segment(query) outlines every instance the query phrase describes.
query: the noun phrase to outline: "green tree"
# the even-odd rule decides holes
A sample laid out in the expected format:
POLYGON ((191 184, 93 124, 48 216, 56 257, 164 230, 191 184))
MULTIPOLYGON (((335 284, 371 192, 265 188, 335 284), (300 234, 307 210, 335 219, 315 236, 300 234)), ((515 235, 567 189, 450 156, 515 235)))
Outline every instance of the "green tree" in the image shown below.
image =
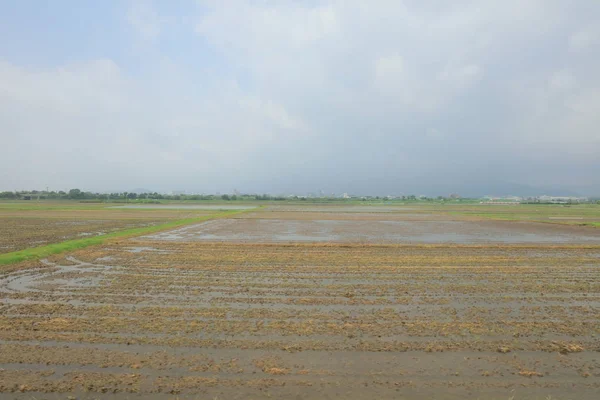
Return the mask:
POLYGON ((79 189, 70 189, 69 192, 68 197, 72 199, 79 199, 84 197, 84 193, 79 189))
POLYGON ((0 193, 0 198, 10 199, 14 199, 18 196, 13 192, 9 191, 5 191, 0 193))

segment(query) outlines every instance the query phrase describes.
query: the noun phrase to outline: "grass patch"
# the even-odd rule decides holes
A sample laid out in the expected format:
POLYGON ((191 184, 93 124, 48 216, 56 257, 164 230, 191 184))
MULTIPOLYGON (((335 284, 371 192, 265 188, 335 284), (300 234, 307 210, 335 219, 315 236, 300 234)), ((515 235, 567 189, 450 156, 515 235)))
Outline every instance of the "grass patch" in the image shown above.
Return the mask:
POLYGON ((483 205, 475 207, 466 207, 448 212, 448 215, 465 216, 496 220, 534 222, 578 226, 600 227, 600 207, 594 204, 572 205, 538 205, 524 204, 526 205, 504 206, 493 206, 483 205))
POLYGON ((448 213, 451 215, 459 215, 475 217, 493 220, 505 221, 528 222, 532 222, 558 225, 581 226, 600 228, 600 222, 580 220, 561 220, 541 219, 540 217, 532 216, 507 215, 499 214, 487 214, 479 213, 481 214, 469 213, 448 213))
POLYGON ((111 239, 120 238, 124 238, 149 234, 207 220, 227 217, 236 214, 249 211, 251 210, 231 210, 194 218, 183 219, 177 220, 162 224, 149 227, 135 228, 120 231, 88 238, 70 240, 38 247, 30 248, 4 254, 0 254, 0 265, 7 265, 17 263, 22 261, 39 259, 45 257, 56 254, 81 249, 90 246, 102 244, 111 239))

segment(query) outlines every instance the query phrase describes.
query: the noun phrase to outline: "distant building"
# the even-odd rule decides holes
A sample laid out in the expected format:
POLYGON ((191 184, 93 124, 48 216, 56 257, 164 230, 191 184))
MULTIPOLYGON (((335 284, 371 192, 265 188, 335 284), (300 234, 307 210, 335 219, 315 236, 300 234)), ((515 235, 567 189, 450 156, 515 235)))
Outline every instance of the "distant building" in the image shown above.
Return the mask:
POLYGON ((590 201, 587 197, 560 196, 554 196, 544 195, 536 198, 535 200, 540 202, 547 203, 561 204, 578 203, 590 201))
POLYGON ((459 194, 453 193, 449 195, 449 198, 452 199, 459 199, 462 197, 459 194))
POLYGON ((523 202, 549 203, 554 204, 563 204, 584 203, 590 200, 586 197, 560 196, 541 195, 543 196, 526 197, 514 196, 495 197, 489 196, 483 197, 481 203, 484 204, 519 204, 523 202))
POLYGON ((510 201, 519 202, 523 200, 522 197, 516 196, 508 196, 504 198, 505 200, 510 201))
POLYGON ((479 203, 484 204, 505 204, 509 205, 518 204, 524 199, 518 196, 508 196, 500 197, 488 196, 484 196, 482 201, 479 203))
POLYGON ((510 201, 494 200, 491 200, 487 201, 481 201, 480 204, 486 204, 505 205, 519 205, 520 203, 521 202, 510 201))

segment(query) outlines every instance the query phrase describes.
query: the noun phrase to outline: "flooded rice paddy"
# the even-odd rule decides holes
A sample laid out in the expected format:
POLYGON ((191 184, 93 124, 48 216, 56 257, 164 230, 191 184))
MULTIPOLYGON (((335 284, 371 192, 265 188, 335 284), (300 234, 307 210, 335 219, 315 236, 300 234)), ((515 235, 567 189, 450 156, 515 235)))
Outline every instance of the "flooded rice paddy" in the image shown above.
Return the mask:
POLYGON ((332 220, 262 219, 246 218, 213 220, 149 236, 152 240, 181 241, 271 242, 351 242, 374 243, 557 243, 600 243, 600 230, 596 229, 537 223, 521 223, 501 221, 431 220, 426 216, 419 220, 332 220))
POLYGON ((256 208, 256 206, 242 205, 238 205, 222 204, 214 205, 192 204, 191 205, 185 204, 158 204, 154 205, 150 204, 146 205, 139 204, 135 205, 126 205, 110 207, 112 209, 127 209, 150 210, 247 210, 256 208))
POLYGON ((600 388, 600 244, 592 228, 476 220, 471 218, 393 213, 382 219, 371 214, 270 209, 241 214, 235 219, 220 219, 152 236, 121 240, 41 260, 3 267, 0 277, 0 399, 106 398, 123 399, 137 398, 244 399, 252 398, 337 399, 596 399, 600 388), (442 234, 444 240, 424 240, 442 234))

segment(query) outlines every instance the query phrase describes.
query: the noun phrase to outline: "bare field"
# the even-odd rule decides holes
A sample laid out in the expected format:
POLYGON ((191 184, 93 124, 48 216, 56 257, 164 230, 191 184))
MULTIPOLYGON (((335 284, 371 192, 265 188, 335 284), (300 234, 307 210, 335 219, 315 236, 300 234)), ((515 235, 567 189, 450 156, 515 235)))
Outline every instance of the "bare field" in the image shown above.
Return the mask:
MULTIPOLYGON (((409 210, 390 212, 307 211, 274 207, 149 236, 118 240, 42 260, 3 267, 0 273, 0 399, 131 398, 250 399, 254 398, 335 399, 596 399, 600 388, 600 243, 597 228, 488 220, 477 217, 409 210), (441 235, 454 243, 406 243, 420 240, 427 235, 441 235), (472 244, 456 243, 466 237, 472 244)), ((125 215, 160 215, 147 210, 117 210, 125 215)))
POLYGON ((157 225, 171 220, 187 218, 211 214, 207 212, 186 212, 160 211, 156 212, 142 211, 107 210, 5 210, 0 209, 0 253, 5 253, 67 240, 95 236, 127 229, 157 225))
POLYGON ((3 275, 0 285, 3 301, 0 323, 0 391, 17 398, 52 393, 73 393, 91 398, 104 392, 119 397, 160 397, 167 394, 193 398, 360 398, 443 398, 499 398, 562 398, 593 399, 600 388, 600 275, 598 246, 501 246, 278 244, 219 244, 127 240, 101 248, 86 249, 31 265, 12 266, 3 275))
POLYGON ((534 204, 522 204, 518 205, 465 205, 446 207, 434 207, 433 209, 445 213, 458 215, 514 221, 525 221, 529 222, 534 221, 556 224, 588 226, 600 227, 600 206, 596 204, 551 205, 543 204, 538 205, 534 204))

